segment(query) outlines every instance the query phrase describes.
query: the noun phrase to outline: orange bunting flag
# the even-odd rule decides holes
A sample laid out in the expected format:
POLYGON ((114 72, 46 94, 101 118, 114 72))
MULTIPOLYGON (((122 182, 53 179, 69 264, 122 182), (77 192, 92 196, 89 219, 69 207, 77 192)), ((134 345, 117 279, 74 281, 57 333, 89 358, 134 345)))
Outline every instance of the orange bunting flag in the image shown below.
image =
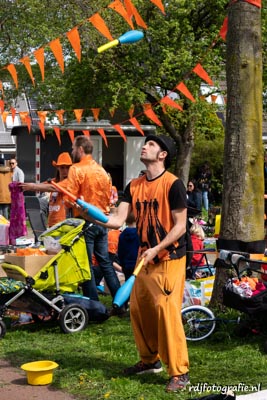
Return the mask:
POLYGON ((31 117, 28 115, 27 114, 25 119, 28 129, 29 134, 31 130, 31 117))
POLYGON ((207 73, 201 65, 199 62, 192 71, 196 74, 210 85, 213 86, 214 84, 213 82, 207 73))
POLYGON ((74 130, 68 130, 68 133, 72 143, 74 142, 74 130))
POLYGON ((216 103, 217 97, 219 96, 215 95, 211 95, 211 97, 212 103, 216 103))
POLYGON ((108 144, 106 136, 103 128, 98 128, 97 130, 103 139, 105 143, 106 147, 108 147, 108 144))
POLYGON ((62 72, 63 74, 64 72, 64 61, 62 47, 59 38, 57 38, 49 43, 49 47, 50 47, 59 65, 62 72))
POLYGON ((160 103, 162 103, 174 108, 179 109, 177 110, 183 111, 183 108, 173 100, 170 97, 166 96, 160 100, 160 103))
POLYGON ((44 70, 44 48, 39 48, 38 50, 34 51, 34 55, 38 63, 41 72, 42 82, 44 79, 44 75, 45 77, 44 70))
POLYGON ((118 131, 118 132, 126 143, 127 139, 124 132, 119 124, 116 124, 112 126, 118 131))
POLYGON ((33 75, 31 66, 29 57, 27 56, 23 57, 23 58, 19 60, 25 67, 31 79, 34 86, 35 86, 35 81, 33 75))
POLYGON ((45 124, 46 118, 48 112, 46 111, 37 111, 38 116, 40 120, 42 123, 43 124, 45 124))
POLYGON ((100 110, 100 108, 93 108, 91 109, 94 117, 95 122, 96 121, 98 121, 100 110))
POLYGON ((27 118, 28 115, 29 117, 29 113, 25 111, 26 112, 19 112, 20 119, 22 124, 26 124, 27 122, 26 118, 27 118))
POLYGON ((156 5, 162 12, 164 14, 165 14, 165 10, 161 0, 149 0, 156 5))
POLYGON ((3 123, 6 123, 6 120, 9 113, 8 111, 4 111, 3 113, 2 111, 2 117, 3 123))
POLYGON ((162 124, 160 120, 159 120, 157 116, 154 112, 150 103, 145 103, 147 104, 143 104, 144 112, 145 115, 155 123, 159 126, 162 126, 162 124))
POLYGON ((1 80, 0 83, 0 89, 3 93, 3 84, 1 80))
POLYGON ((40 121, 38 121, 38 124, 43 138, 45 141, 45 129, 44 124, 40 121))
POLYGON ((10 111, 11 109, 12 120, 14 124, 14 122, 16 113, 16 109, 12 107, 11 107, 10 111))
POLYGON ((16 69, 14 65, 15 64, 11 64, 7 66, 7 68, 12 77, 13 80, 15 84, 16 88, 18 88, 18 79, 16 69))
POLYGON ((190 92, 184 83, 180 82, 182 83, 179 83, 176 87, 176 89, 180 91, 183 94, 189 99, 193 102, 197 101, 195 99, 190 92))
POLYGON ((3 113, 4 111, 4 100, 1 99, 0 102, 0 112, 3 113))
POLYGON ((59 145, 61 145, 61 139, 60 132, 60 128, 56 127, 53 127, 55 133, 58 141, 59 145))
POLYGON ((77 122, 80 123, 84 109, 74 109, 73 111, 75 115, 77 122))
POLYGON ((227 32, 228 28, 228 17, 224 17, 226 18, 224 19, 223 24, 219 32, 219 34, 224 41, 226 41, 227 32))
POLYGON ((135 106, 133 105, 131 105, 130 109, 128 111, 129 116, 132 118, 134 114, 135 106))
POLYGON ((132 30, 134 30, 134 26, 132 21, 123 5, 120 1, 121 0, 115 0, 114 2, 109 4, 108 7, 112 9, 122 16, 129 25, 130 26, 132 30))
POLYGON ((147 25, 146 24, 140 15, 136 8, 132 3, 131 0, 124 0, 125 7, 127 11, 129 18, 132 18, 133 15, 135 19, 138 26, 142 27, 143 29, 147 29, 147 25))
POLYGON ((140 132, 143 137, 144 135, 144 133, 139 123, 135 117, 133 117, 129 120, 133 126, 140 132))
POLYGON ((116 109, 117 108, 112 107, 114 108, 110 108, 109 111, 110 114, 113 119, 116 109))
POLYGON ((90 131, 88 130, 82 130, 83 134, 86 136, 90 137, 90 131))
POLYGON ((247 2, 260 8, 262 7, 261 2, 261 0, 244 0, 247 2))
POLYGON ((64 120, 63 115, 65 111, 66 110, 59 110, 55 111, 55 112, 59 120, 62 125, 64 124, 64 120))
POLYGON ((113 38, 107 26, 101 16, 97 13, 92 16, 93 17, 88 18, 89 22, 91 22, 96 29, 105 37, 112 42, 113 38))
POLYGON ((72 47, 75 52, 79 62, 81 61, 81 49, 79 32, 77 27, 75 27, 65 34, 66 35, 72 47))

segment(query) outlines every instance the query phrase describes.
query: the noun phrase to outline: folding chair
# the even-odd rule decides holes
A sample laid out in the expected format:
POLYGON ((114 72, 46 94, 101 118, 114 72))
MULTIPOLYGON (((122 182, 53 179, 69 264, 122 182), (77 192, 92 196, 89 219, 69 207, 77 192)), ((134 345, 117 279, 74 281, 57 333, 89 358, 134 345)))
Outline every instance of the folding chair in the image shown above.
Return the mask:
POLYGON ((35 243, 39 242, 38 241, 38 237, 47 229, 45 221, 43 214, 41 210, 40 203, 38 197, 34 196, 25 196, 25 208, 27 216, 33 232, 34 233, 35 243))

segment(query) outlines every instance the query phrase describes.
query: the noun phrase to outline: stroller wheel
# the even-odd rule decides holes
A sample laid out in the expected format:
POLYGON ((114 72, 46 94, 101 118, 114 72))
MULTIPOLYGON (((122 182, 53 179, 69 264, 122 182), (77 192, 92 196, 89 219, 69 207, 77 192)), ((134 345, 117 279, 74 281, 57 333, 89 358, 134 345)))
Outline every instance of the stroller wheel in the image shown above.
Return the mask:
POLYGON ((73 333, 78 332, 84 329, 88 324, 88 314, 85 308, 84 308, 78 304, 69 304, 64 307, 59 316, 59 323, 61 328, 64 333, 73 333))
POLYGON ((192 341, 199 341, 204 339, 211 335, 215 328, 216 324, 216 320, 212 311, 206 307, 195 305, 197 306, 193 306, 185 307, 182 311, 182 320, 186 337, 187 340, 192 341))
POLYGON ((4 337, 6 333, 6 325, 4 321, 2 320, 0 320, 0 339, 4 337))

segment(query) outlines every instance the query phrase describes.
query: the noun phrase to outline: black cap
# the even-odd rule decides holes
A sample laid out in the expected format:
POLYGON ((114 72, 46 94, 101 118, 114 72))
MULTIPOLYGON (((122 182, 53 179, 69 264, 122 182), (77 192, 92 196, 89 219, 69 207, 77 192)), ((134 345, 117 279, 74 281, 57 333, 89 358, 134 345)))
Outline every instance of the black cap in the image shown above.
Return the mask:
POLYGON ((145 142, 145 143, 150 140, 154 141, 159 144, 159 145, 165 152, 166 150, 168 154, 165 160, 165 167, 166 169, 170 167, 172 159, 175 157, 177 152, 176 145, 172 138, 168 136, 162 135, 155 135, 151 134, 146 137, 145 142))

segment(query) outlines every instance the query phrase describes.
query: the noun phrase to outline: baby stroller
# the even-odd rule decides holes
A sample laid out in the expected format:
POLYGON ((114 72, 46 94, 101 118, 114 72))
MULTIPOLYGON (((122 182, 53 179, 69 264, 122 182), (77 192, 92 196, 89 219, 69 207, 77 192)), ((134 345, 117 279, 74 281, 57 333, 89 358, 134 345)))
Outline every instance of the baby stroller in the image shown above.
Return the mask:
MULTIPOLYGON (((267 262, 266 261, 250 259, 250 255, 246 253, 221 250, 219 258, 227 265, 235 271, 234 276, 228 280, 223 288, 223 304, 228 307, 235 309, 245 314, 247 318, 240 326, 240 334, 244 335, 249 332, 266 332, 267 324, 267 289, 265 280, 267 279, 267 275, 262 270, 261 266, 267 266, 267 262), (251 291, 251 287, 247 283, 253 276, 256 282, 255 289, 251 291), (240 280, 245 276, 245 280, 241 286, 240 284, 240 280), (237 278, 240 286, 238 286, 234 283, 237 278)), ((264 351, 267 352, 267 339, 264 344, 264 351)))
POLYGON ((108 318, 108 311, 102 303, 77 294, 79 285, 83 282, 91 278, 88 258, 84 236, 84 227, 85 221, 81 219, 69 218, 62 222, 55 225, 44 232, 39 238, 42 242, 48 239, 60 249, 39 271, 36 275, 32 277, 21 267, 7 262, 2 263, 2 268, 6 273, 8 278, 0 278, 0 339, 6 334, 6 325, 3 319, 8 310, 18 311, 31 314, 34 321, 38 321, 46 319, 58 320, 60 327, 64 333, 72 333, 82 331, 87 325, 89 320, 101 322, 108 318), (17 279, 13 279, 14 275, 17 279))

